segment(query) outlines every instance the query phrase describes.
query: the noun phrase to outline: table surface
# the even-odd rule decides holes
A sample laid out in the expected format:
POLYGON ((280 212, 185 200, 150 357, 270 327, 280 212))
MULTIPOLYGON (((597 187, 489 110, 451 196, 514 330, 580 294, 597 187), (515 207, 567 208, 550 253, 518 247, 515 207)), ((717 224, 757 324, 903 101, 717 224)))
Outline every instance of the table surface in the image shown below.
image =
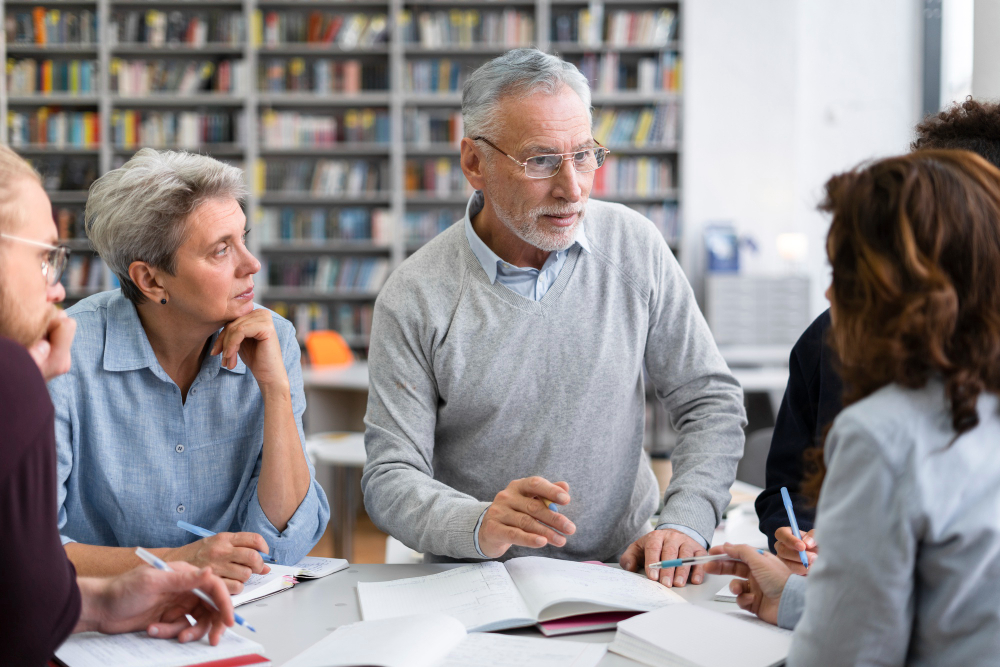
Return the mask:
MULTIPOLYGON (((253 634, 237 625, 237 632, 262 644, 266 650, 266 655, 276 666, 280 666, 320 640, 339 626, 361 620, 356 586, 359 581, 374 582, 429 575, 447 569, 462 566, 453 564, 417 564, 413 565, 352 565, 348 569, 318 580, 304 581, 288 591, 242 606, 237 609, 258 631, 253 634)), ((721 611, 736 610, 734 603, 712 601, 713 596, 733 577, 708 575, 702 585, 673 589, 690 602, 721 611)), ((589 642, 610 642, 614 635, 612 631, 563 636, 561 640, 589 642)), ((600 663, 601 667, 636 665, 640 664, 609 652, 600 663)), ((526 628, 506 632, 522 636, 543 637, 536 628, 526 628)))
POLYGON ((368 391, 369 385, 369 378, 367 361, 358 360, 348 365, 340 366, 318 367, 307 366, 303 367, 303 381, 305 388, 341 389, 345 390, 368 391))

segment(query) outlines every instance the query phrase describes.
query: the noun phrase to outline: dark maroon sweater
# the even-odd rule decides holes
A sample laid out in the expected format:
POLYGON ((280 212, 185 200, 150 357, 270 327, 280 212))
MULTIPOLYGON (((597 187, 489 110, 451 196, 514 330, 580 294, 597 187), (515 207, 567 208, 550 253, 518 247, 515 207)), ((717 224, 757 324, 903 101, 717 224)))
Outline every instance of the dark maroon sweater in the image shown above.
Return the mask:
POLYGON ((40 371, 22 345, 0 337, 0 657, 1 665, 38 667, 45 664, 74 628, 81 612, 81 598, 74 569, 61 544, 57 526, 56 456, 54 429, 54 409, 40 371))

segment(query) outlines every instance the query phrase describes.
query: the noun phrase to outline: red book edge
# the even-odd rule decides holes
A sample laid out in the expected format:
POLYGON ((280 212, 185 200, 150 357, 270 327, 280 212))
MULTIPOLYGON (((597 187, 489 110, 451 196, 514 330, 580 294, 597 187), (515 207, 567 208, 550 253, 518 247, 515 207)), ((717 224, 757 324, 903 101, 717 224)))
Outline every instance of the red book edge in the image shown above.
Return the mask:
MULTIPOLYGON (((243 667, 251 665, 271 665, 270 660, 265 657, 258 654, 245 654, 245 655, 224 659, 201 663, 193 663, 187 667, 243 667)), ((65 663, 55 658, 48 662, 48 667, 68 667, 65 663)))

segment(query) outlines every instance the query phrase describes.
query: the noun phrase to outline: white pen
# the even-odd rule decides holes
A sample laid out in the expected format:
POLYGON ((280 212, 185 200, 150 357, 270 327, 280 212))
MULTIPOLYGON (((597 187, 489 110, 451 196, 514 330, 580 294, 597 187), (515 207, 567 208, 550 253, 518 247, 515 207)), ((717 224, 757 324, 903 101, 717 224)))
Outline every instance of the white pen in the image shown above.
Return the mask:
MULTIPOLYGON (((143 548, 140 547, 136 549, 136 555, 144 561, 157 569, 164 571, 173 572, 172 568, 160 558, 143 548)), ((219 611, 218 607, 215 603, 206 593, 199 589, 195 588, 192 591, 196 596, 210 606, 214 610, 219 611)), ((238 614, 234 612, 235 622, 253 632, 257 632, 254 628, 246 622, 246 620, 238 614)))
MULTIPOLYGON (((731 557, 725 554, 718 554, 716 555, 711 555, 695 557, 681 558, 652 563, 647 566, 650 569, 663 569, 703 563, 721 560, 730 560, 737 561, 740 559, 731 557)), ((758 553, 765 553, 763 549, 758 549, 758 553)))

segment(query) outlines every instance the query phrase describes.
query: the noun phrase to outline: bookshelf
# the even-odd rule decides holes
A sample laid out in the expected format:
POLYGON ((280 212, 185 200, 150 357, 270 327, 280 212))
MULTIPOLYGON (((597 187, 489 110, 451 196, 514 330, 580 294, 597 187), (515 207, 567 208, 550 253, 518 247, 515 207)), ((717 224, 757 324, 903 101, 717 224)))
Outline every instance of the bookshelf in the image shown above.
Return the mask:
POLYGON ((264 265, 257 281, 261 301, 294 320, 301 334, 316 326, 339 329, 362 356, 367 346, 372 306, 384 276, 427 241, 462 216, 470 189, 458 169, 461 86, 473 68, 515 46, 536 46, 576 64, 592 82, 596 137, 614 152, 598 175, 593 196, 630 205, 654 220, 676 252, 679 244, 683 3, 642 0, 523 0, 485 3, 458 0, 70 0, 0 0, 0 53, 10 72, 0 82, 0 138, 42 168, 60 228, 74 250, 68 302, 115 284, 92 251, 80 228, 87 187, 100 174, 123 163, 138 147, 177 148, 204 153, 244 168, 251 191, 246 208, 252 227, 251 246, 264 265))

